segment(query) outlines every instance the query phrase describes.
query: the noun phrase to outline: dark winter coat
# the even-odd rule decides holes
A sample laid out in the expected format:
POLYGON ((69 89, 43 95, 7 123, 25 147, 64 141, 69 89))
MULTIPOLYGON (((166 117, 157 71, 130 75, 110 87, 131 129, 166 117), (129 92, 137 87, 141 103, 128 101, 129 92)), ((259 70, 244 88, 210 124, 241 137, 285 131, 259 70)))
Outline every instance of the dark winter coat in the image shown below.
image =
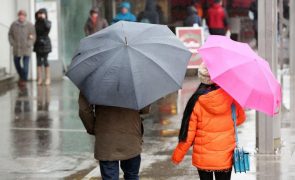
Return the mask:
POLYGON ((97 32, 107 27, 108 25, 108 23, 106 19, 99 17, 97 17, 97 21, 95 26, 93 22, 92 22, 90 17, 89 17, 86 22, 84 27, 84 31, 86 36, 93 34, 96 32, 97 32))
POLYGON ((47 11, 46 9, 40 9, 40 10, 36 12, 35 17, 36 21, 35 26, 37 37, 36 41, 34 45, 34 51, 39 54, 48 54, 52 49, 51 41, 49 37, 49 33, 51 28, 51 22, 48 20, 47 11), (39 13, 43 13, 46 15, 46 19, 38 18, 38 15, 39 13))
POLYGON ((137 20, 138 22, 142 22, 154 24, 159 24, 159 15, 157 11, 156 4, 155 0, 147 0, 146 3, 145 10, 139 14, 137 20))
MULTIPOLYGON (((142 147, 142 122, 140 116, 140 112, 135 110, 123 108, 106 106, 102 106, 96 105, 95 107, 89 104, 84 96, 80 92, 79 101, 79 115, 88 133, 95 136, 95 144, 94 157, 98 160, 109 161, 120 160, 124 160, 129 159, 135 157, 141 153, 142 147)), ((148 113, 148 107, 141 112, 142 113, 148 113)))
POLYGON ((195 24, 198 24, 200 26, 202 25, 201 20, 202 19, 198 16, 197 11, 194 7, 190 6, 189 8, 188 6, 188 15, 184 21, 184 26, 191 27, 195 24))

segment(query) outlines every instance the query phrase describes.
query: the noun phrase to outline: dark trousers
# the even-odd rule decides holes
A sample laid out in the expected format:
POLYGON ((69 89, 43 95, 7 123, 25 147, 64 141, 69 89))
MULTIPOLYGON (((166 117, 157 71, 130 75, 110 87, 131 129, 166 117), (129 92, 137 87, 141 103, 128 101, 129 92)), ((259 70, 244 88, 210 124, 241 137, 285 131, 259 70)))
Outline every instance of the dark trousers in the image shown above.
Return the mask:
POLYGON ((225 36, 226 34, 226 29, 219 29, 213 28, 209 28, 209 33, 212 35, 220 35, 225 36))
POLYGON ((38 53, 36 54, 37 60, 37 66, 40 67, 42 66, 47 67, 49 66, 48 59, 48 54, 46 53, 42 54, 38 53))
POLYGON ((14 62, 16 70, 19 75, 21 80, 27 81, 28 79, 29 62, 30 57, 28 56, 24 56, 22 57, 18 56, 14 56, 14 62), (23 66, 21 65, 21 59, 23 63, 23 66))
POLYGON ((213 180, 213 175, 215 175, 215 180, 230 180, 231 178, 231 169, 230 171, 218 172, 212 172, 200 170, 198 170, 199 175, 200 179, 201 180, 213 180))
POLYGON ((101 174, 103 180, 119 180, 119 162, 121 168, 124 173, 124 179, 127 180, 139 180, 139 172, 141 160, 141 156, 139 155, 135 157, 127 160, 117 161, 99 161, 100 168, 101 174))

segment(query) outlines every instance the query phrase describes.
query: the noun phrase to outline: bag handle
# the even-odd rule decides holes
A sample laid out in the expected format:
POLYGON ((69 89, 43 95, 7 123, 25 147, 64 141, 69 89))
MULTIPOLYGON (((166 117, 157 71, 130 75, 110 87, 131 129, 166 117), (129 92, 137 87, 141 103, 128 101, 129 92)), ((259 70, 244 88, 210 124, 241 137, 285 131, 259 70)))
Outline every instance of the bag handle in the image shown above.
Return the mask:
POLYGON ((232 104, 231 107, 232 114, 232 118, 234 122, 235 137, 236 141, 236 145, 238 148, 238 135, 236 122, 237 120, 236 112, 236 108, 235 104, 232 104))

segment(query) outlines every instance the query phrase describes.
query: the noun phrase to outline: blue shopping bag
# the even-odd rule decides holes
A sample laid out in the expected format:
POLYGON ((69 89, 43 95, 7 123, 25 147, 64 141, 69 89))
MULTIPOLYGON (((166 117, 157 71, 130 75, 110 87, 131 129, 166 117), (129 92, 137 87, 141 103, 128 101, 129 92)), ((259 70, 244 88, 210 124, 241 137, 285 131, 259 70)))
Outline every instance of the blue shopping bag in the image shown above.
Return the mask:
POLYGON ((236 121, 237 117, 236 116, 236 108, 234 104, 231 106, 232 112, 232 118, 234 122, 235 134, 236 142, 236 146, 234 150, 233 159, 233 164, 235 172, 235 173, 240 172, 245 172, 245 173, 250 170, 250 166, 249 153, 243 150, 243 148, 239 147, 238 141, 238 137, 236 121))

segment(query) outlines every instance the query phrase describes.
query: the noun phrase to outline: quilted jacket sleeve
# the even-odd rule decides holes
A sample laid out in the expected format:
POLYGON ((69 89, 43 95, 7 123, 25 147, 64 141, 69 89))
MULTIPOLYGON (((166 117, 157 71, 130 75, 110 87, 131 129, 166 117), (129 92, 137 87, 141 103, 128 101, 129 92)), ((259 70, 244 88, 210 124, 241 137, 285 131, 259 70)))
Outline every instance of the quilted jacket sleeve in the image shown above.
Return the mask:
POLYGON ((242 122, 243 124, 246 118, 246 116, 244 110, 237 102, 235 102, 237 114, 237 124, 238 126, 242 124, 242 122))
POLYGON ((179 142, 176 148, 173 153, 171 161, 176 164, 180 163, 183 159, 185 155, 193 143, 195 138, 197 127, 197 117, 196 112, 194 109, 190 118, 188 133, 187 138, 185 142, 179 142))

